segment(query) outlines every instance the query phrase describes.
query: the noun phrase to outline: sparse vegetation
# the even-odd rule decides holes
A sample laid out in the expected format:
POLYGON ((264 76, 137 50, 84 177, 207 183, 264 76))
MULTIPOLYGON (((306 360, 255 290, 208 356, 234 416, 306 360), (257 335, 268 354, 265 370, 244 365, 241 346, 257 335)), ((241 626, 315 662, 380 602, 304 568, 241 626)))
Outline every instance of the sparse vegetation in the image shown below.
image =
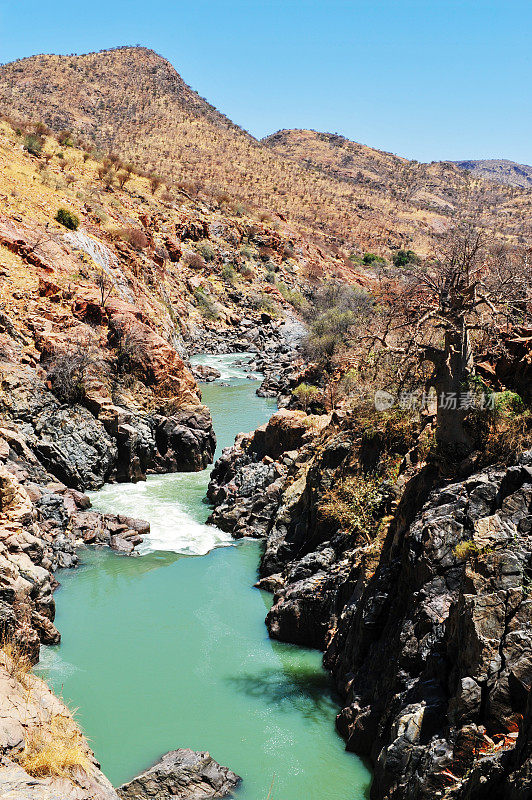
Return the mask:
POLYGON ((320 390, 315 386, 306 383, 302 383, 293 389, 292 393, 295 398, 301 405, 304 411, 306 412, 311 404, 319 398, 321 394, 320 390))
POLYGON ((37 133, 30 133, 25 136, 24 141, 24 147, 28 152, 37 157, 41 156, 44 144, 44 140, 42 136, 37 133))
POLYGON ((237 273, 233 265, 229 263, 223 265, 221 272, 222 277, 225 281, 231 285, 236 285, 236 279, 237 273))
POLYGON ((116 229, 113 233, 114 236, 127 242, 138 251, 142 250, 149 246, 149 242, 148 238, 142 229, 133 227, 128 227, 124 228, 116 229))
POLYGON ((219 314, 219 306, 207 292, 202 288, 200 287, 195 290, 194 295, 197 305, 201 313, 204 318, 213 320, 218 318, 219 314))
POLYGON ((214 248, 210 242, 205 241, 198 244, 198 251, 202 257, 207 263, 214 260, 216 256, 216 252, 214 248))
POLYGON ((71 342, 67 348, 58 353, 49 361, 47 373, 54 392, 60 400, 72 404, 83 401, 88 380, 91 374, 100 378, 106 374, 106 366, 97 347, 90 340, 80 337, 77 341, 71 342))
POLYGON ((338 525, 341 530, 354 536, 360 533, 367 542, 371 542, 378 526, 378 513, 383 501, 383 496, 379 486, 383 480, 371 475, 355 474, 344 478, 332 486, 324 495, 318 507, 319 512, 323 518, 338 525))

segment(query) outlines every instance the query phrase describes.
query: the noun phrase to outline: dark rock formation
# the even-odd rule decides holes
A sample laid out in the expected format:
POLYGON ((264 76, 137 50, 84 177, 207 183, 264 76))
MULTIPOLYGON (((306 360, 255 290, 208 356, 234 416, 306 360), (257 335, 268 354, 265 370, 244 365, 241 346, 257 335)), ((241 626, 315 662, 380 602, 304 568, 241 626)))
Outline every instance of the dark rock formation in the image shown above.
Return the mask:
POLYGON ((221 798, 229 796, 241 779, 227 768, 221 766, 206 752, 198 752, 188 749, 179 749, 166 754, 153 766, 129 782, 121 786, 117 791, 122 800, 174 800, 206 800, 210 798, 221 798))
POLYGON ((297 444, 294 429, 280 437, 267 434, 267 426, 251 436, 240 437, 215 465, 208 494, 215 507, 211 518, 237 535, 261 535, 266 539, 258 586, 276 592, 266 620, 271 637, 324 649, 326 662, 345 701, 337 723, 349 749, 370 757, 376 767, 371 797, 377 800, 426 800, 443 796, 460 800, 529 799, 532 771, 532 602, 529 597, 532 572, 532 451, 524 454, 514 466, 487 469, 455 483, 442 482, 435 467, 416 465, 413 453, 403 460, 402 474, 394 487, 382 485, 382 513, 388 515, 369 541, 362 533, 349 535, 318 510, 325 493, 358 463, 373 468, 379 458, 379 438, 365 437, 341 414, 320 432, 306 433, 297 444))
POLYGON ((348 748, 371 757, 375 765, 373 798, 434 798, 451 786, 463 782, 480 753, 496 753, 497 745, 514 746, 513 734, 522 722, 532 681, 532 604, 528 595, 528 577, 531 565, 532 453, 527 454, 520 465, 502 471, 488 470, 462 482, 435 490, 410 526, 392 525, 377 568, 365 587, 358 587, 346 604, 325 660, 347 702, 337 721, 340 732, 346 737, 348 748))

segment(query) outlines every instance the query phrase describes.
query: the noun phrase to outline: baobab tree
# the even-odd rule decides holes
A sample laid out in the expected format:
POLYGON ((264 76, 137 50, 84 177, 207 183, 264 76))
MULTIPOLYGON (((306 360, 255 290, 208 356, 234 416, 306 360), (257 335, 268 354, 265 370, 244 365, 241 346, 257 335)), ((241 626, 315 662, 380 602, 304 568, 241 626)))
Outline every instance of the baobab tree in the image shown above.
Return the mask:
POLYGON ((531 312, 531 273, 530 254, 525 251, 518 252, 502 245, 489 246, 483 234, 471 227, 454 231, 444 239, 435 253, 421 265, 413 265, 397 277, 383 279, 376 293, 376 312, 371 323, 371 330, 360 334, 359 339, 367 344, 375 355, 393 352, 400 364, 421 365, 428 362, 433 369, 425 382, 425 390, 433 386, 437 394, 436 439, 440 445, 450 446, 458 456, 471 450, 473 442, 465 422, 472 404, 471 379, 474 373, 474 349, 482 341, 500 342, 500 332, 515 324, 526 324, 531 312))

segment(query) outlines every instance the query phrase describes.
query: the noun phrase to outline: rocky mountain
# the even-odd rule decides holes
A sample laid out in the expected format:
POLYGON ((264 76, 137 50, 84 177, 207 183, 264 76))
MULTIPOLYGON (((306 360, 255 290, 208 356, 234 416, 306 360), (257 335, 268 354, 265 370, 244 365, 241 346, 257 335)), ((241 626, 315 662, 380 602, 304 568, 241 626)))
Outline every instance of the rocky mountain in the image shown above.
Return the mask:
POLYGON ((421 165, 350 142, 338 136, 307 131, 283 131, 259 142, 222 115, 187 86, 170 63, 152 51, 142 47, 128 47, 79 56, 38 55, 0 67, 0 112, 45 123, 57 133, 70 129, 89 148, 98 147, 105 152, 113 151, 136 166, 183 187, 189 193, 196 193, 234 207, 250 206, 270 215, 277 212, 318 237, 346 247, 349 253, 375 249, 384 256, 393 248, 408 246, 423 252, 433 233, 446 230, 456 214, 469 203, 471 212, 489 228, 502 227, 510 235, 522 234, 523 222, 530 217, 531 199, 527 192, 474 177, 453 164, 421 165))
POLYGON ((532 167, 528 165, 516 163, 505 159, 489 159, 487 160, 470 160, 454 162, 461 168, 466 170, 478 177, 506 185, 528 189, 532 188, 532 167))

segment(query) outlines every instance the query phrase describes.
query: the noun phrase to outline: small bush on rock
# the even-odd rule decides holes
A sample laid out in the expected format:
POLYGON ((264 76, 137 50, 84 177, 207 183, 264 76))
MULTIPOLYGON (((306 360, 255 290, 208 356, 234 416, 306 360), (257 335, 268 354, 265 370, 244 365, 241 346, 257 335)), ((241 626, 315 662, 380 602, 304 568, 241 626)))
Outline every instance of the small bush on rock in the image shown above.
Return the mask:
POLYGON ((24 141, 24 149, 31 154, 38 157, 41 155, 44 143, 43 137, 37 133, 30 133, 25 136, 24 141))
POLYGON ((320 395, 320 390, 316 387, 306 383, 300 383, 292 392, 294 397, 301 405, 306 413, 311 403, 317 400, 320 395))
POLYGON ((383 497, 379 487, 383 480, 370 475, 355 474, 344 478, 330 488, 323 497, 318 509, 321 516, 330 521, 337 524, 341 531, 354 535, 360 532, 368 543, 372 540, 378 526, 378 513, 383 501, 383 497))
POLYGON ((65 227, 71 230, 77 230, 80 222, 78 217, 67 209, 60 207, 55 216, 55 220, 61 224, 65 227))

